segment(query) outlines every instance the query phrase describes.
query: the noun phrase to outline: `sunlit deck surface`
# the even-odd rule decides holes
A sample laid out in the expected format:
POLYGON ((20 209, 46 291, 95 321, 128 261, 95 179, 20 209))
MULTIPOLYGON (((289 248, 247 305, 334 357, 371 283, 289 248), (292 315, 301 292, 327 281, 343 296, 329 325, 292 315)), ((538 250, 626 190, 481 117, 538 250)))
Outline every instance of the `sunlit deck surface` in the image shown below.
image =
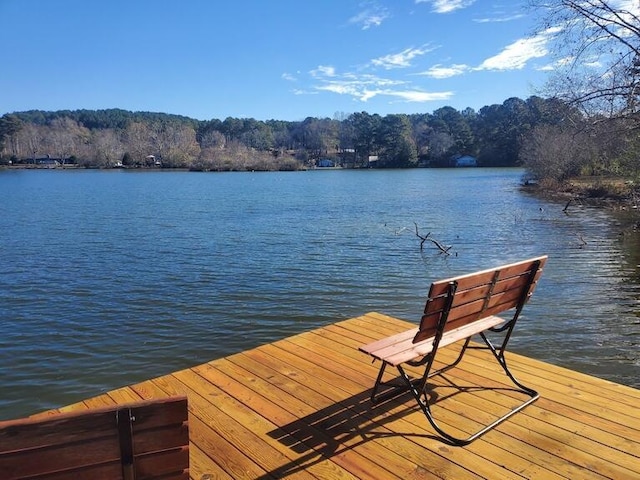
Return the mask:
MULTIPOLYGON (((582 479, 587 478, 640 479, 640 391, 507 352, 511 368, 518 379, 541 393, 539 400, 466 447, 453 447, 439 439, 409 393, 373 407, 368 397, 380 365, 358 350, 359 345, 415 326, 374 312, 210 362, 123 388, 59 409, 66 412, 181 394, 188 395, 189 411, 191 478, 198 480, 225 478, 350 478, 373 479, 445 478, 450 479, 475 478, 582 479)), ((458 367, 430 381, 437 396, 433 410, 437 418, 455 434, 470 433, 516 402, 498 366, 487 351, 471 350, 458 367)), ((453 360, 457 349, 448 347, 440 354, 453 360)))

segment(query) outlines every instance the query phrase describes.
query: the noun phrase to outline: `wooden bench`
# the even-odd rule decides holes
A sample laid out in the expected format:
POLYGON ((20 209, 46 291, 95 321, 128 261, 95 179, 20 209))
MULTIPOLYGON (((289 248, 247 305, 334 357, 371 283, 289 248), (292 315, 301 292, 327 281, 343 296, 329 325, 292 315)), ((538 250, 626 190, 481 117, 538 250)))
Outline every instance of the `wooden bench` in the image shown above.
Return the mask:
POLYGON ((383 362, 370 397, 374 403, 398 393, 395 389, 380 395, 379 390, 383 385, 383 375, 387 364, 396 367, 403 381, 401 388, 411 392, 434 429, 448 441, 456 445, 466 445, 540 397, 537 392, 519 382, 509 371, 504 354, 509 340, 522 309, 531 296, 542 273, 547 256, 541 256, 523 261, 435 282, 431 286, 419 327, 362 346, 358 349, 383 362), (471 337, 478 333, 485 344, 479 348, 489 349, 519 392, 525 393, 529 398, 521 404, 471 436, 463 439, 452 436, 441 428, 433 417, 426 391, 427 379, 456 366, 461 360, 469 345, 471 337), (459 341, 465 341, 456 360, 437 370, 433 368, 438 349, 459 341), (409 378, 402 364, 425 367, 424 374, 418 378, 409 378), (496 347, 487 336, 488 331, 501 334, 499 342, 496 347), (512 310, 512 317, 506 320, 497 314, 512 310))
POLYGON ((2 480, 39 478, 49 480, 72 479, 111 480, 118 479, 129 480, 138 479, 189 480, 189 442, 187 406, 186 396, 74 413, 53 415, 36 419, 31 418, 0 422, 0 476, 2 480))

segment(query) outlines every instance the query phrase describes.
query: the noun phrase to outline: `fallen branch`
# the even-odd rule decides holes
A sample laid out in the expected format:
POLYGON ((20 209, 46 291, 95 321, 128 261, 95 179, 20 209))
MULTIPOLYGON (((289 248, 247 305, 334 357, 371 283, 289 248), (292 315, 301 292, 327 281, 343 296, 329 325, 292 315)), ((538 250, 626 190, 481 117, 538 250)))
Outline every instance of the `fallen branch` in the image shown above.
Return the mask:
POLYGON ((428 240, 432 242, 441 252, 447 255, 450 255, 449 251, 453 246, 446 247, 436 240, 432 238, 430 238, 431 232, 430 232, 425 236, 420 235, 417 223, 414 222, 416 232, 416 236, 417 236, 421 239, 420 248, 421 252, 423 249, 424 241, 428 240))
POLYGON ((438 247, 441 252, 447 255, 450 255, 449 250, 453 247, 451 246, 445 247, 439 243, 439 242, 434 239, 428 239, 432 242, 438 247))
POLYGON ((420 247, 421 252, 423 249, 424 242, 427 240, 431 233, 430 231, 426 236, 421 236, 419 233, 418 227, 417 223, 414 222, 416 234, 421 240, 420 247))

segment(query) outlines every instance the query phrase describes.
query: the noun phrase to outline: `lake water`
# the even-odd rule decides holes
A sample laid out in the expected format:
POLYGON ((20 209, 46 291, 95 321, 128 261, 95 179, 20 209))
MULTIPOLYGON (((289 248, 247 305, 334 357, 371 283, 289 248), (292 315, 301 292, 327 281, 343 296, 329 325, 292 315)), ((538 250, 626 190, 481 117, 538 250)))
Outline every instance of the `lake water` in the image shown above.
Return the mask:
POLYGON ((373 310, 418 322, 430 281, 545 253, 551 256, 539 287, 526 309, 510 344, 513 351, 640 388, 640 326, 638 302, 640 295, 640 256, 637 235, 621 235, 622 227, 605 211, 572 204, 564 214, 564 204, 546 202, 519 192, 520 169, 416 169, 360 171, 315 171, 288 173, 215 173, 99 171, 0 171, 0 419, 11 418, 74 402, 123 385, 134 383, 373 310), (429 241, 421 252, 414 227, 452 248, 446 257, 429 241))

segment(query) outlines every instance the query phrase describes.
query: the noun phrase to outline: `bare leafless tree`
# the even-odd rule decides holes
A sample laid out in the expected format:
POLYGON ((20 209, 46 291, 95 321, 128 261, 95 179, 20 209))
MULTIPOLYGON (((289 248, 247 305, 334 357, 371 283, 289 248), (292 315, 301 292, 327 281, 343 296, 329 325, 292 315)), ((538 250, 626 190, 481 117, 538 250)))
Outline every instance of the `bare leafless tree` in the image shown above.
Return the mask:
POLYGON ((122 134, 114 129, 97 129, 92 132, 91 144, 92 150, 90 156, 93 160, 94 164, 100 167, 112 167, 118 165, 121 161, 126 150, 122 140, 122 134))
POLYGON ((639 126, 640 102, 640 2, 636 0, 529 0, 530 4, 541 17, 536 33, 550 40, 550 50, 554 55, 554 64, 549 66, 554 72, 548 85, 548 93, 569 102, 578 107, 591 118, 632 118, 635 127, 639 126))
POLYGON ((540 125, 531 130, 524 140, 520 155, 523 163, 533 178, 551 180, 562 183, 568 179, 579 174, 584 167, 588 165, 594 156, 591 139, 584 130, 564 129, 556 126, 540 125))

